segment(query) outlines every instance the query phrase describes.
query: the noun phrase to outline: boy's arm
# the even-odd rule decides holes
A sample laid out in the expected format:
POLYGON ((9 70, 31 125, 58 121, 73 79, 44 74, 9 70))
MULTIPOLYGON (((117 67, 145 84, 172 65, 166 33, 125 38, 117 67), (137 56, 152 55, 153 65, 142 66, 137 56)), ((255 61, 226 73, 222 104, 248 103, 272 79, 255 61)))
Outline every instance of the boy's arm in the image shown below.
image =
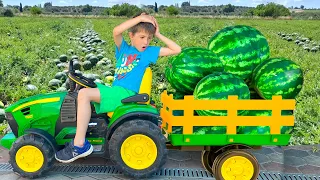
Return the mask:
POLYGON ((153 20, 151 16, 146 15, 142 14, 142 15, 136 17, 128 20, 115 27, 113 30, 113 35, 114 41, 116 45, 118 48, 119 49, 122 42, 122 33, 124 32, 135 25, 141 22, 148 22, 153 24, 154 25, 155 25, 153 20))
POLYGON ((173 41, 161 34, 160 35, 159 26, 156 19, 153 16, 154 23, 155 21, 156 29, 155 36, 159 39, 166 44, 167 47, 161 47, 160 49, 159 56, 166 56, 178 54, 181 52, 181 47, 178 45, 173 41))
POLYGON ((173 41, 163 35, 159 33, 158 34, 157 32, 156 37, 159 39, 167 45, 167 47, 161 47, 160 49, 159 56, 166 56, 178 54, 181 52, 181 47, 178 45, 173 41))

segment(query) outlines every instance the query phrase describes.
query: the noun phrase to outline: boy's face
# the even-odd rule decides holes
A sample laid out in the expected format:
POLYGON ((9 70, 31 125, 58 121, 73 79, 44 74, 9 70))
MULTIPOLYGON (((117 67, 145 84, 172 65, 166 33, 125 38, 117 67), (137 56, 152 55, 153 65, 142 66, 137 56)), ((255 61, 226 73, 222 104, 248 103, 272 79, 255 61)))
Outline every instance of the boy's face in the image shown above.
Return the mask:
POLYGON ((148 33, 148 32, 141 30, 143 31, 139 31, 134 34, 131 31, 129 34, 129 38, 130 36, 132 46, 134 46, 138 51, 142 52, 149 46, 151 39, 152 41, 153 35, 148 33))

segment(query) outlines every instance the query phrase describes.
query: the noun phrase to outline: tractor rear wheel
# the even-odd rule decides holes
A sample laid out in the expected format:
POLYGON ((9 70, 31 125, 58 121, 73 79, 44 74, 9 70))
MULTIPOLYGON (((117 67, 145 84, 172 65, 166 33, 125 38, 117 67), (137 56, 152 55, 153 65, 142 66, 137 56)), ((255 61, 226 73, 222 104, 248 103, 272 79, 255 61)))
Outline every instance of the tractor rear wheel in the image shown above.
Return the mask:
POLYGON ((10 158, 9 162, 13 169, 13 171, 19 174, 23 177, 32 178, 40 177, 52 167, 54 160, 54 151, 52 147, 45 139, 39 136, 32 134, 27 134, 18 138, 14 143, 11 148, 9 152, 10 158))
POLYGON ((168 152, 166 145, 166 141, 165 137, 161 134, 161 129, 153 123, 149 121, 143 120, 132 120, 124 123, 115 130, 109 142, 109 151, 111 160, 116 164, 117 168, 121 171, 126 175, 135 178, 144 178, 149 177, 153 175, 160 170, 161 167, 165 164, 168 152))

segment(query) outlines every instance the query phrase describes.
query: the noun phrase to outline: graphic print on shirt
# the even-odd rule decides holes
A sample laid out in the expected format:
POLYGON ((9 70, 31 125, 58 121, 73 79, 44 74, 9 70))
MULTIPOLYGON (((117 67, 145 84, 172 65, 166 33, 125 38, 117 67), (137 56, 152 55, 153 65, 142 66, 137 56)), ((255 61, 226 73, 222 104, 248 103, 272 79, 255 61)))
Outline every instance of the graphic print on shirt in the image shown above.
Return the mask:
POLYGON ((126 55, 128 54, 124 54, 122 55, 121 55, 118 61, 117 61, 115 73, 115 79, 119 80, 125 77, 128 72, 132 71, 132 69, 136 67, 138 65, 140 58, 138 55, 139 54, 132 54, 126 55))

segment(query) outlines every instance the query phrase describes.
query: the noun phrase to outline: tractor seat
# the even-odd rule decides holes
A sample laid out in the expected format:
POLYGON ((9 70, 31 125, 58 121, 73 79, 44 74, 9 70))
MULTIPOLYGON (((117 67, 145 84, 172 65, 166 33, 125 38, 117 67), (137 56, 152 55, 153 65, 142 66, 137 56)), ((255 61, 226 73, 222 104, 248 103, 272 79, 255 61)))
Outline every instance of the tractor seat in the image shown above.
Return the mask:
MULTIPOLYGON (((150 103, 150 99, 149 98, 151 93, 152 79, 152 72, 150 67, 148 67, 145 72, 143 76, 139 91, 139 94, 134 95, 126 98, 121 101, 123 103, 130 103, 132 102, 145 103, 149 104, 150 103)), ((111 119, 114 112, 108 112, 107 114, 111 119)))
POLYGON ((149 95, 146 93, 142 93, 144 94, 139 94, 131 96, 126 98, 121 101, 124 105, 124 103, 128 103, 137 102, 135 103, 148 102, 149 100, 149 95))

